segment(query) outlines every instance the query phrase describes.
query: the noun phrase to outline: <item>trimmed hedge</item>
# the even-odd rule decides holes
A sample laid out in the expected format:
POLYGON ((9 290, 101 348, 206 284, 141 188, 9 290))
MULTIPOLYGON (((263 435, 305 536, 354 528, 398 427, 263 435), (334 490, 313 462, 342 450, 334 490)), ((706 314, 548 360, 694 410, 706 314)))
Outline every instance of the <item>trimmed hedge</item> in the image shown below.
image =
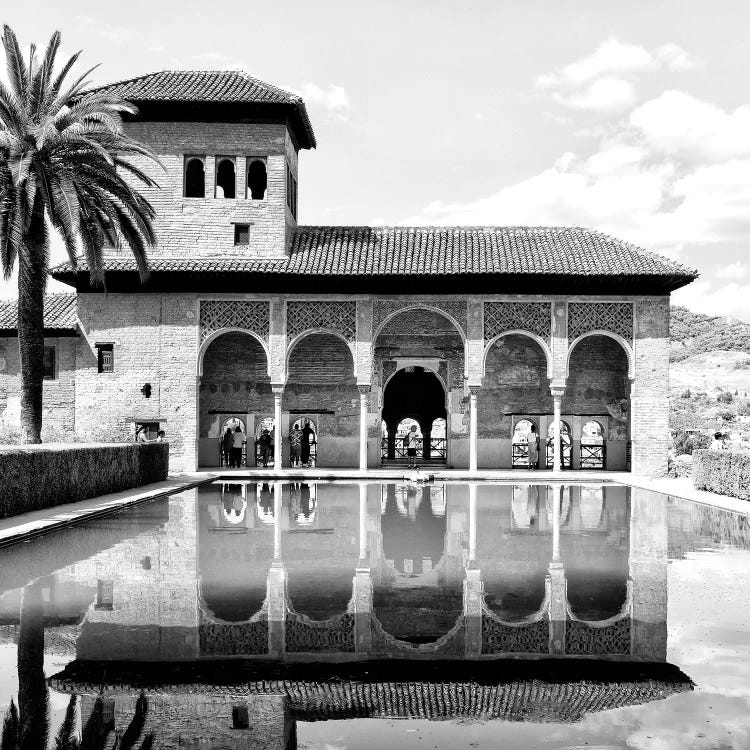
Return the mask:
POLYGON ((743 453, 720 450, 696 450, 693 454, 693 483, 696 488, 742 499, 750 500, 750 453, 743 453))
POLYGON ((51 444, 5 447, 0 447, 0 519, 26 512, 55 506, 137 487, 166 479, 168 471, 169 447, 167 443, 127 443, 123 444, 51 444))

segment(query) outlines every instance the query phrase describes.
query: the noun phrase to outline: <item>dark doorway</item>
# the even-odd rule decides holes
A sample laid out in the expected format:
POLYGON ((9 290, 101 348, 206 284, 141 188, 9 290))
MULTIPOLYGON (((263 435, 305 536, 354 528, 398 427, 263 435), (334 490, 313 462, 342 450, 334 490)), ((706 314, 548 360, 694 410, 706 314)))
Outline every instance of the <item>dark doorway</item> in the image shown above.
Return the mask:
POLYGON ((381 461, 382 465, 408 463, 403 432, 411 420, 417 423, 421 436, 417 450, 417 457, 420 463, 435 465, 445 465, 447 460, 447 438, 443 429, 439 435, 433 435, 435 420, 445 421, 447 416, 445 391, 439 378, 431 371, 415 366, 400 370, 387 383, 384 393, 382 417, 384 428, 381 443, 381 461))

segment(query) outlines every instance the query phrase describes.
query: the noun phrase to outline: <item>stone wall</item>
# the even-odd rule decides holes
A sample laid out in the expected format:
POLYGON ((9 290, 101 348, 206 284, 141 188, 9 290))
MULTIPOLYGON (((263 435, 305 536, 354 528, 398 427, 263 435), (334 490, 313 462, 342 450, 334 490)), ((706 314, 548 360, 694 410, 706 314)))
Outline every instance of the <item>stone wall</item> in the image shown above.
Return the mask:
POLYGON ((158 188, 139 188, 156 209, 157 216, 155 226, 159 242, 151 256, 184 256, 188 246, 190 256, 279 257, 286 252, 287 233, 296 223, 287 208, 286 171, 288 163, 296 178, 297 172, 297 154, 284 124, 201 123, 181 122, 131 122, 126 124, 126 131, 137 140, 146 144, 156 153, 164 169, 141 157, 131 159, 158 183, 158 188), (185 159, 187 155, 201 156, 205 161, 206 198, 186 198, 183 192, 185 159), (246 196, 246 169, 254 156, 266 161, 268 185, 265 200, 253 200, 246 196), (235 157, 236 199, 217 198, 215 189, 217 157, 235 157), (250 245, 234 246, 234 223, 247 223, 250 227, 250 245))

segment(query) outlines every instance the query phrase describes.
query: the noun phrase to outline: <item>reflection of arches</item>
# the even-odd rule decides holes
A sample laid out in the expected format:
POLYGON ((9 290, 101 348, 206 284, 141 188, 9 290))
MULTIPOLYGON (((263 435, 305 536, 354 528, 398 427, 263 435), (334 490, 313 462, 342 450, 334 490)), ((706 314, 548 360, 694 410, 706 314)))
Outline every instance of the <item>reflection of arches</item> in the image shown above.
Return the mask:
POLYGON ((222 512, 225 521, 231 525, 238 525, 244 523, 246 517, 247 503, 243 485, 225 484, 221 484, 222 490, 221 498, 222 512))
POLYGON ((303 527, 311 526, 315 522, 317 507, 317 485, 314 483, 310 484, 306 483, 293 483, 289 485, 290 497, 290 520, 297 525, 303 527))
POLYGON ((546 370, 548 378, 553 378, 553 373, 552 354, 546 341, 536 334, 528 331, 514 330, 505 331, 491 339, 486 345, 483 353, 482 366, 482 376, 486 375, 487 356, 494 345, 503 338, 509 336, 520 336, 527 337, 540 346, 545 358, 546 370))
POLYGON ((263 523, 269 525, 274 525, 275 512, 274 507, 276 487, 274 484, 265 482, 256 484, 256 512, 259 520, 263 523))
POLYGON ((604 330, 595 330, 586 333, 580 336, 570 343, 568 350, 566 364, 566 377, 570 377, 570 367, 571 357, 578 344, 588 338, 596 336, 602 336, 607 337, 619 343, 627 359, 627 372, 628 376, 631 380, 635 377, 633 352, 630 343, 616 333, 604 330))

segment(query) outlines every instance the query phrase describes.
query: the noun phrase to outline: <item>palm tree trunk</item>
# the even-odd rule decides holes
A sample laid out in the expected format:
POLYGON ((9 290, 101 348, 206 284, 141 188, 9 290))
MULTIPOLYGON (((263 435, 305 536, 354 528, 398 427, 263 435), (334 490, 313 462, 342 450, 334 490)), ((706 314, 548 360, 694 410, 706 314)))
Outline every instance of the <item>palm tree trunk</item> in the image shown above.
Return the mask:
POLYGON ((32 218, 24 246, 19 254, 18 336, 21 371, 21 427, 23 443, 41 443, 43 399, 44 327, 44 296, 46 285, 47 235, 41 201, 37 200, 32 214, 32 218))

